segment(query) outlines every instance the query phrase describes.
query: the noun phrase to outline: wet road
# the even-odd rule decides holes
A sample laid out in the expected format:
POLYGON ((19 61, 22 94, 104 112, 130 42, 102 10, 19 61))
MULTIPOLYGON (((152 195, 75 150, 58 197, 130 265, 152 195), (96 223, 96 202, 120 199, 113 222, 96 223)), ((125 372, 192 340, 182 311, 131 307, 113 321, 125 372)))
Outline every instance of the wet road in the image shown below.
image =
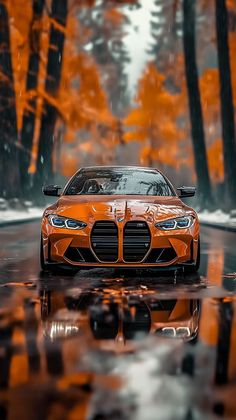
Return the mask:
POLYGON ((202 227, 201 240, 201 268, 198 275, 189 276, 150 272, 125 273, 108 270, 96 270, 82 271, 74 277, 64 274, 40 275, 38 260, 39 224, 34 223, 0 229, 1 250, 0 255, 0 419, 40 419, 61 420, 66 419, 111 420, 126 419, 143 420, 236 418, 236 297, 236 257, 235 234, 202 227))

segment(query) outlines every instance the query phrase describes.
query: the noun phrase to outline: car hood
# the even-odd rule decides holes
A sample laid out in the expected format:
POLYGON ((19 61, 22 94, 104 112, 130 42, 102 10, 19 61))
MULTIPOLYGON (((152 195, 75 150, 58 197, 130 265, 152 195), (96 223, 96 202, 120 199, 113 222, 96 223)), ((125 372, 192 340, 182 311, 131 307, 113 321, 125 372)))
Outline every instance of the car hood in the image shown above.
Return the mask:
POLYGON ((49 207, 46 211, 48 213, 55 213, 62 216, 84 221, 88 223, 93 223, 97 220, 117 220, 121 221, 125 220, 145 220, 151 223, 176 217, 180 217, 188 214, 195 213, 191 208, 187 206, 177 197, 158 197, 136 196, 62 196, 55 205, 49 207))

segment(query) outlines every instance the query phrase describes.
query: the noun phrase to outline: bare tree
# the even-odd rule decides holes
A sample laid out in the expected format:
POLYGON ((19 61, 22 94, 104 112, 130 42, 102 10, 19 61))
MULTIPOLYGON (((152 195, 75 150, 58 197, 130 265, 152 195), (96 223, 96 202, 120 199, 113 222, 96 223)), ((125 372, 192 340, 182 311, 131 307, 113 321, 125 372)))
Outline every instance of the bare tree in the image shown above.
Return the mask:
MULTIPOLYGON (((30 54, 27 75, 26 90, 31 91, 36 90, 38 85, 38 80, 40 61, 40 37, 42 25, 42 18, 45 2, 45 0, 33 0, 32 6, 33 8, 33 15, 29 32, 30 54)), ((26 195, 29 193, 30 189, 29 168, 30 166, 35 123, 36 108, 37 104, 36 97, 35 94, 29 102, 30 110, 25 108, 23 116, 23 122, 21 134, 20 164, 21 183, 23 190, 26 195)))
MULTIPOLYGON (((56 97, 60 84, 65 36, 63 29, 66 25, 68 10, 67 0, 53 0, 52 5, 51 18, 52 20, 50 33, 47 69, 45 88, 46 93, 52 97, 56 97)), ((55 126, 57 117, 57 109, 49 102, 45 101, 44 105, 44 109, 42 117, 37 160, 37 168, 35 176, 35 184, 38 188, 43 185, 43 183, 52 180, 53 171, 52 162, 54 135, 55 126)))
POLYGON ((1 135, 0 140, 0 196, 14 197, 19 195, 20 190, 18 150, 17 139, 17 128, 16 107, 14 85, 13 72, 11 58, 11 51, 9 29, 9 25, 8 12, 5 4, 0 0, 0 131, 1 135))
POLYGON ((196 57, 195 23, 195 0, 183 0, 183 38, 184 48, 185 70, 188 95, 192 138, 195 163, 195 168, 197 176, 199 192, 201 204, 208 207, 212 206, 212 193, 207 158, 205 139, 204 126, 201 103, 198 76, 196 57))
POLYGON ((228 14, 225 0, 215 0, 216 10, 216 22, 217 40, 218 60, 219 64, 220 84, 221 111, 222 121, 223 148, 224 160, 226 200, 226 206, 230 207, 236 205, 236 184, 235 180, 236 172, 236 148, 235 135, 234 114, 234 110, 232 90, 231 75, 229 55, 228 30, 228 14))

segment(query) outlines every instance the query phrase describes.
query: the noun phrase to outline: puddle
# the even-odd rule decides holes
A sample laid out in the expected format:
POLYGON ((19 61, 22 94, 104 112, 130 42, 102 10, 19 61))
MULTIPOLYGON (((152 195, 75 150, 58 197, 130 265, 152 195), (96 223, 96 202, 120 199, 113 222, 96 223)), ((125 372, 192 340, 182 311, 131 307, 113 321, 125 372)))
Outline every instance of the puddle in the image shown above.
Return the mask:
MULTIPOLYGON (((80 279, 59 279, 53 276, 46 280, 44 276, 34 289, 26 283, 20 288, 11 284, 5 306, 0 312, 0 419, 8 418, 37 419, 151 419, 213 418, 223 414, 228 418, 236 416, 236 406, 231 397, 235 389, 236 369, 235 355, 236 333, 236 298, 231 296, 221 297, 192 297, 191 292, 187 295, 187 283, 164 290, 162 282, 152 287, 151 280, 139 283, 136 279, 99 278, 91 279, 89 286, 80 279)), ((207 289, 200 277, 199 284, 191 287, 199 291, 207 289)))

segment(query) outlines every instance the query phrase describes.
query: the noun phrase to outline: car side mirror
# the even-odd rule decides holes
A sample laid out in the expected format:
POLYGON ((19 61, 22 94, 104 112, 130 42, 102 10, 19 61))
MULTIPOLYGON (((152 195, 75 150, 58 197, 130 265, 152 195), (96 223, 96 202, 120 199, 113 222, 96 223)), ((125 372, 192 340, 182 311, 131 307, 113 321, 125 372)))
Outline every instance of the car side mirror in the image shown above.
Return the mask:
POLYGON ((193 197, 194 196, 196 192, 196 188, 194 187, 189 187, 183 186, 176 189, 179 191, 179 198, 189 197, 193 197))
POLYGON ((49 186, 44 186, 42 190, 43 194, 46 196, 53 196, 57 197, 60 196, 59 190, 60 192, 61 188, 62 187, 55 185, 47 185, 49 186))

